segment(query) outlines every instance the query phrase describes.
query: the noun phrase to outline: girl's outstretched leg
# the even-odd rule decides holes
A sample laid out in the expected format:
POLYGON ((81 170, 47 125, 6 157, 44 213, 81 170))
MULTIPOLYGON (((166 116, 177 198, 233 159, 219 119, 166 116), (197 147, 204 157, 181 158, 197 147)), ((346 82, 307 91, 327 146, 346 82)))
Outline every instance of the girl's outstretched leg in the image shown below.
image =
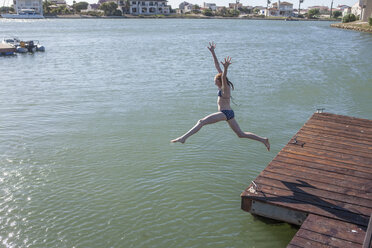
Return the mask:
POLYGON ((205 125, 212 124, 221 121, 226 120, 226 115, 221 112, 217 112, 212 114, 211 114, 198 121, 195 126, 188 131, 188 132, 181 136, 175 139, 171 140, 172 143, 178 142, 183 143, 185 142, 187 138, 196 133, 205 125))
POLYGON ((262 143, 266 146, 267 150, 270 151, 270 144, 268 138, 264 137, 261 137, 255 134, 248 132, 243 132, 240 128, 235 118, 228 120, 228 123, 232 129, 237 135, 240 138, 247 138, 258 141, 262 143))

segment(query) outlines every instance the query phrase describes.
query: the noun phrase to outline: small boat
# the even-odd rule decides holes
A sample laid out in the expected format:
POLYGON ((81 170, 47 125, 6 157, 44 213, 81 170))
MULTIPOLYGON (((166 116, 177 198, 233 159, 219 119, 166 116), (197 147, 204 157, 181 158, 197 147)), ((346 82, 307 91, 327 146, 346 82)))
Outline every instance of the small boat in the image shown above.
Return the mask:
POLYGON ((45 47, 44 46, 40 44, 38 40, 34 41, 34 42, 36 45, 36 51, 45 52, 45 47))
POLYGON ((45 47, 41 45, 39 41, 38 40, 32 41, 34 40, 26 41, 22 41, 19 39, 14 37, 12 38, 4 38, 2 42, 3 43, 8 44, 14 47, 18 53, 25 53, 29 52, 34 53, 32 52, 39 51, 43 52, 45 51, 45 47))

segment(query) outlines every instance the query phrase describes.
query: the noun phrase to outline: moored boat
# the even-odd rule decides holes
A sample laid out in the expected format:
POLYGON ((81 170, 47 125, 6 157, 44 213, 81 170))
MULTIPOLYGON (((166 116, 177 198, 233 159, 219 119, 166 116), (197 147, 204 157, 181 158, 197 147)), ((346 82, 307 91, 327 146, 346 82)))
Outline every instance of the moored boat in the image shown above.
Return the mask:
POLYGON ((25 53, 29 52, 34 53, 32 52, 39 51, 43 52, 45 51, 45 47, 41 45, 39 41, 38 40, 32 41, 34 40, 26 41, 22 41, 19 39, 14 37, 12 38, 4 38, 2 42, 3 44, 7 44, 15 48, 15 51, 19 53, 25 53))

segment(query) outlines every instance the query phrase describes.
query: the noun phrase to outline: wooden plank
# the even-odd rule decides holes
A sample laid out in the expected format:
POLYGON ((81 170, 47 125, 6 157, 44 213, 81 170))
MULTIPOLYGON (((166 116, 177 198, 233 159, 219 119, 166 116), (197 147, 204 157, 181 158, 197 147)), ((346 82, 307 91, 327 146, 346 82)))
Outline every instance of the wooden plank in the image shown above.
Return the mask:
POLYGON ((350 212, 358 214, 364 215, 367 219, 372 211, 372 208, 360 206, 353 203, 348 203, 343 201, 328 199, 323 198, 323 197, 306 192, 302 191, 297 186, 297 191, 289 189, 285 189, 274 187, 261 183, 259 186, 259 190, 263 195, 268 194, 274 195, 278 197, 283 197, 306 203, 311 205, 315 205, 320 207, 324 207, 341 210, 341 211, 350 212))
POLYGON ((289 144, 293 142, 295 137, 299 143, 301 143, 305 142, 304 146, 307 144, 315 144, 324 146, 328 147, 332 147, 336 148, 345 149, 345 152, 352 152, 361 153, 362 156, 372 157, 372 143, 370 147, 366 146, 359 146, 358 144, 345 141, 345 139, 341 139, 337 140, 335 136, 329 137, 328 138, 323 136, 312 134, 308 134, 303 132, 299 132, 296 136, 289 141, 289 144))
POLYGON ((350 124, 358 126, 372 127, 372 120, 367 119, 363 118, 359 118, 342 115, 337 115, 333 114, 329 115, 325 114, 314 114, 310 119, 323 120, 335 122, 342 124, 350 124))
POLYGON ((277 180, 288 182, 297 183, 302 182, 307 184, 316 186, 316 188, 328 191, 332 194, 332 192, 335 192, 349 196, 357 197, 362 198, 367 200, 371 200, 372 198, 372 194, 370 193, 365 194, 361 194, 359 190, 355 189, 340 187, 336 185, 329 184, 328 182, 323 182, 315 181, 304 176, 302 178, 298 177, 294 177, 290 175, 279 174, 274 172, 266 171, 261 172, 260 176, 277 180))
POLYGON ((288 244, 287 248, 301 248, 301 246, 299 246, 292 244, 288 244))
POLYGON ((315 169, 322 171, 327 171, 337 173, 343 175, 347 175, 352 176, 358 178, 362 178, 366 179, 371 180, 372 176, 372 173, 367 173, 370 171, 365 172, 359 171, 342 164, 341 165, 335 164, 337 165, 333 165, 325 163, 314 162, 310 162, 301 158, 296 158, 296 159, 289 157, 283 156, 283 154, 276 156, 274 160, 272 161, 277 161, 279 162, 292 164, 300 166, 307 167, 315 169))
POLYGON ((318 215, 310 214, 301 227, 301 229, 309 230, 340 239, 347 240, 354 243, 361 245, 363 241, 365 234, 365 226, 360 226, 350 223, 346 223, 338 220, 326 218, 318 215))
POLYGON ((371 159, 369 159, 361 157, 338 153, 330 153, 326 151, 316 150, 318 149, 309 148, 303 149, 302 147, 296 146, 287 146, 282 149, 283 153, 284 152, 292 153, 306 156, 316 158, 320 158, 337 162, 345 162, 359 166, 367 167, 368 168, 372 168, 372 163, 371 159))
POLYGON ((312 119, 320 120, 324 120, 336 122, 342 124, 352 125, 359 126, 363 126, 368 128, 371 127, 372 123, 372 121, 368 119, 358 118, 342 115, 337 115, 328 113, 324 113, 320 114, 315 113, 311 118, 312 119))
POLYGON ((320 233, 311 231, 301 228, 296 234, 296 236, 321 243, 321 244, 333 247, 339 247, 356 248, 360 248, 360 244, 345 240, 333 237, 333 236, 324 235, 320 233))
POLYGON ((361 122, 355 121, 349 121, 340 119, 326 118, 321 118, 313 117, 315 118, 310 118, 308 121, 316 123, 318 123, 321 125, 333 125, 333 124, 340 128, 349 128, 353 129, 357 131, 361 131, 371 133, 372 131, 372 121, 369 122, 371 123, 364 125, 359 125, 357 124, 361 122))
POLYGON ((372 191, 372 180, 364 178, 360 178, 343 174, 337 173, 328 170, 321 170, 317 168, 305 166, 303 166, 299 164, 285 163, 277 160, 273 160, 269 165, 267 168, 270 169, 272 168, 279 169, 287 170, 296 171, 310 175, 320 176, 345 181, 345 182, 348 188, 349 184, 353 184, 355 187, 360 188, 364 187, 367 184, 371 184, 371 193, 372 191))
POLYGON ((299 145, 302 147, 312 147, 310 148, 325 150, 338 153, 342 153, 351 155, 356 156, 364 157, 372 160, 372 149, 354 149, 354 147, 341 144, 338 144, 329 139, 325 139, 321 140, 317 139, 313 139, 312 137, 305 137, 298 135, 290 140, 288 144, 289 145, 299 145))
POLYGON ((371 120, 365 118, 361 118, 343 115, 339 115, 330 113, 322 113, 320 114, 316 113, 311 117, 314 118, 318 118, 333 119, 334 121, 343 122, 347 122, 354 123, 355 125, 359 123, 361 125, 371 126, 371 120))
POLYGON ((336 125, 338 124, 321 125, 315 121, 309 120, 308 122, 304 124, 304 127, 308 127, 316 129, 328 131, 332 133, 348 136, 353 136, 363 140, 370 140, 372 135, 369 134, 364 132, 362 129, 362 131, 358 131, 354 129, 350 128, 340 128, 336 125))
POLYGON ((370 138, 364 136, 363 134, 357 135, 353 133, 352 134, 347 132, 338 131, 331 128, 321 128, 317 126, 305 124, 301 129, 302 130, 306 130, 315 133, 322 133, 334 136, 345 137, 343 138, 353 139, 359 143, 361 143, 369 145, 370 143, 370 138))
POLYGON ((341 124, 336 122, 320 120, 312 119, 310 119, 306 124, 322 127, 329 128, 339 131, 343 132, 347 131, 346 132, 365 135, 367 137, 372 137, 372 125, 369 127, 362 127, 351 124, 341 124))
POLYGON ((369 223, 366 233, 363 244, 363 248, 371 248, 372 246, 372 213, 369 220, 369 223))
POLYGON ((257 215, 262 216, 273 219, 278 220, 297 225, 301 225, 306 218, 307 217, 307 213, 300 211, 274 205, 259 201, 253 200, 252 203, 251 210, 250 212, 257 215))
POLYGON ((279 154, 274 158, 284 162, 285 162, 285 159, 291 160, 295 160, 298 164, 304 163, 311 164, 317 164, 321 166, 324 166, 331 169, 341 168, 342 169, 346 169, 352 171, 356 171, 354 172, 358 174, 358 176, 362 177, 364 177, 359 175, 363 174, 366 176, 363 178, 372 178, 372 171, 370 168, 364 167, 358 166, 360 165, 349 164, 346 162, 341 162, 326 160, 326 159, 310 157, 305 155, 296 154, 284 152, 279 152, 279 154))
MULTIPOLYGON (((274 162, 269 163, 271 164, 264 170, 270 172, 291 176, 300 179, 305 179, 307 178, 311 180, 330 184, 339 186, 339 187, 355 189, 356 190, 360 190, 360 194, 372 193, 372 184, 370 181, 366 184, 357 183, 353 183, 336 178, 332 178, 328 176, 325 176, 320 173, 313 173, 308 170, 286 170, 283 168, 279 166, 274 166, 274 162)), ((280 179, 279 174, 278 177, 280 179)))
POLYGON ((296 235, 291 241, 290 244, 291 246, 294 245, 298 247, 307 248, 331 248, 331 246, 327 245, 325 245, 316 241, 311 240, 301 237, 300 237, 296 235))
POLYGON ((288 197, 277 196, 269 193, 262 194, 264 193, 258 191, 254 194, 245 192, 247 196, 243 196, 242 199, 247 198, 268 203, 273 205, 291 209, 299 211, 302 211, 328 217, 331 218, 338 219, 343 221, 361 225, 367 226, 368 222, 368 218, 367 218, 362 215, 357 214, 350 212, 344 211, 323 206, 320 206, 292 199, 288 197))
POLYGON ((361 206, 368 208, 372 211, 372 200, 365 199, 359 197, 351 196, 339 193, 316 188, 316 185, 314 186, 305 182, 301 183, 297 181, 293 182, 285 182, 275 179, 260 176, 255 179, 255 183, 260 187, 261 185, 265 185, 281 189, 291 189, 292 191, 302 193, 302 192, 318 196, 326 200, 334 200, 352 204, 354 205, 361 206))
POLYGON ((359 148, 363 148, 368 150, 372 150, 372 148, 370 142, 366 141, 361 141, 354 138, 356 137, 343 137, 335 135, 332 135, 326 132, 324 132, 319 130, 315 132, 314 131, 307 128, 301 128, 297 134, 294 136, 301 135, 305 135, 319 138, 325 140, 331 140, 339 143, 343 143, 352 145, 354 147, 359 148))

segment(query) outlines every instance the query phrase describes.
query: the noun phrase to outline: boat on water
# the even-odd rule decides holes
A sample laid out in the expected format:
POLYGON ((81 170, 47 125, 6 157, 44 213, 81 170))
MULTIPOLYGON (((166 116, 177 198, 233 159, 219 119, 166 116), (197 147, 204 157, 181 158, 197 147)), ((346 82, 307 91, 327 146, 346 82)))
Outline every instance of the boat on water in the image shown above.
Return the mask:
POLYGON ((2 18, 19 19, 42 19, 44 18, 43 13, 43 5, 42 0, 13 0, 13 5, 16 12, 17 13, 5 13, 1 14, 2 18))
POLYGON ((38 40, 23 41, 18 38, 14 37, 10 38, 5 38, 3 39, 2 44, 7 44, 15 48, 15 51, 18 53, 25 53, 30 52, 32 53, 38 51, 43 52, 45 51, 45 47, 43 45, 42 46, 38 40))

